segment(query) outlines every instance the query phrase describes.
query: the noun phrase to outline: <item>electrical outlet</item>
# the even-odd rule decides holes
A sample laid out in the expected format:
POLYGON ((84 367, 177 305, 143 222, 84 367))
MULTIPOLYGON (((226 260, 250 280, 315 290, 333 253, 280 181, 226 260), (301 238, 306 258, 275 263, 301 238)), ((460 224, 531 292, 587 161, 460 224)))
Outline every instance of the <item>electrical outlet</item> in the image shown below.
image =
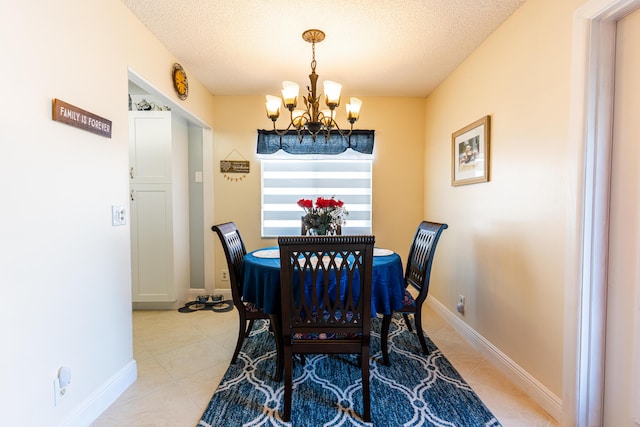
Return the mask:
POLYGON ((229 281, 229 275, 228 270, 221 270, 221 281, 229 281))
POLYGON ((56 406, 60 404, 61 400, 65 398, 68 394, 68 386, 60 388, 60 382, 59 378, 55 378, 54 381, 54 405, 56 406))
POLYGON ((461 314, 464 314, 465 306, 465 299, 464 295, 460 294, 459 296, 458 303, 456 307, 457 311, 461 314))

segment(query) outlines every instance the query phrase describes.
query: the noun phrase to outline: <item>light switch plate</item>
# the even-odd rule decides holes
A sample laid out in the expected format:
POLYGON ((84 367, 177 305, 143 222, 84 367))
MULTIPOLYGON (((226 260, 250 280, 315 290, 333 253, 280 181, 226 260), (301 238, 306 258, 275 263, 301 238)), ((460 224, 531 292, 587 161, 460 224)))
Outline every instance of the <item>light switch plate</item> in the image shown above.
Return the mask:
POLYGON ((125 206, 118 205, 118 206, 114 205, 113 207, 112 205, 112 225, 115 226, 121 226, 126 224, 126 211, 125 206))

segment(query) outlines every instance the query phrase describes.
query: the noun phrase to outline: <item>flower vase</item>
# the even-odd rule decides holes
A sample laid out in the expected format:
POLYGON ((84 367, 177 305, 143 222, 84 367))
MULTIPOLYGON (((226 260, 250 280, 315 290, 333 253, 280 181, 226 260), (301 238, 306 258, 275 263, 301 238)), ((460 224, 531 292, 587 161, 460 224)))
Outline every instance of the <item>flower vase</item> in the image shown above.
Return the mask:
POLYGON ((326 229, 318 228, 313 228, 313 227, 309 229, 311 235, 318 236, 322 236, 327 234, 326 231, 327 231, 326 229))

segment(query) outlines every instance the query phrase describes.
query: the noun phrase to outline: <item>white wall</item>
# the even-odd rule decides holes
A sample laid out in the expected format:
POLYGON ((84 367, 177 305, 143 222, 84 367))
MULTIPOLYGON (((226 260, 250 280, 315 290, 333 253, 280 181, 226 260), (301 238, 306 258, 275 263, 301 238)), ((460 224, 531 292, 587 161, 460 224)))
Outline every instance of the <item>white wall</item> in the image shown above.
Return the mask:
POLYGON ((189 224, 190 264, 190 288, 195 289, 205 289, 205 283, 204 271, 205 259, 204 249, 205 235, 209 235, 209 227, 205 227, 204 220, 204 187, 203 182, 197 182, 195 176, 197 172, 203 174, 203 139, 202 130, 196 127, 190 126, 188 131, 189 147, 189 224))
POLYGON ((189 131, 187 121, 172 113, 172 159, 173 163, 172 178, 172 197, 174 225, 173 229, 174 267, 174 283, 176 291, 175 297, 177 302, 171 307, 177 309, 189 301, 188 297, 190 286, 190 265, 189 192, 189 180, 190 176, 188 167, 189 145, 189 131))
POLYGON ((607 309, 607 326, 605 380, 605 395, 604 426, 632 427, 640 424, 640 269, 640 173, 638 169, 640 152, 640 124, 637 117, 640 106, 640 85, 637 78, 640 72, 640 11, 636 11, 619 22, 617 26, 615 104, 612 162, 612 183, 611 187, 610 232, 607 309), (633 423, 633 417, 638 424, 633 423))
POLYGON ((132 342, 129 227, 111 227, 111 204, 128 205, 128 149, 127 108, 128 66, 199 117, 211 117, 211 96, 194 78, 190 78, 190 97, 185 103, 174 98, 169 73, 175 59, 118 0, 0 2, 0 45, 2 93, 0 100, 0 193, 2 210, 0 214, 0 283, 3 303, 0 312, 0 336, 4 345, 0 357, 0 425, 86 425, 135 378, 132 342), (60 99, 112 121, 113 137, 109 139, 50 120, 52 98, 60 99), (53 381, 60 366, 71 367, 72 381, 67 399, 54 407, 53 381))

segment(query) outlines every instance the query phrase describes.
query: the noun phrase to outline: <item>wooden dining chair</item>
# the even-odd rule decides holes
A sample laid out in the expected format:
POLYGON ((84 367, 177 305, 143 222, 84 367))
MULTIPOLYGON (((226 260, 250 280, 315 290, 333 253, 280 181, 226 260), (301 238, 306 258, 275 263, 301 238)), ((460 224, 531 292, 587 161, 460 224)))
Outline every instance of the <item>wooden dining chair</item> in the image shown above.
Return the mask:
POLYGON ((372 271, 375 236, 344 236, 304 236, 282 237, 278 239, 280 251, 281 301, 282 314, 280 324, 282 335, 284 366, 284 403, 283 420, 289 421, 292 407, 293 366, 293 354, 358 354, 362 377, 363 403, 363 419, 370 422, 370 394, 369 371, 372 271))
MULTIPOLYGON (((448 228, 448 224, 444 224, 422 221, 414 236, 408 256, 405 272, 405 290, 402 309, 398 310, 403 316, 408 329, 412 331, 409 315, 413 313, 416 332, 424 354, 428 352, 421 321, 422 306, 427 297, 429 288, 431 270, 436 247, 441 234, 444 229, 448 228), (409 291, 409 285, 419 292, 415 299, 409 291)), ((384 315, 381 330, 381 345, 384 364, 390 365, 388 350, 388 336, 393 313, 384 315)))
MULTIPOLYGON (((247 253, 245 246, 238 228, 235 223, 231 222, 224 223, 212 226, 212 230, 217 234, 220 239, 226 258, 233 302, 239 314, 239 329, 237 341, 231 363, 235 363, 244 341, 244 338, 250 335, 255 319, 270 319, 269 315, 265 313, 254 304, 242 301, 242 278, 241 274, 244 255, 247 253)), ((276 373, 277 380, 280 374, 276 373)))

